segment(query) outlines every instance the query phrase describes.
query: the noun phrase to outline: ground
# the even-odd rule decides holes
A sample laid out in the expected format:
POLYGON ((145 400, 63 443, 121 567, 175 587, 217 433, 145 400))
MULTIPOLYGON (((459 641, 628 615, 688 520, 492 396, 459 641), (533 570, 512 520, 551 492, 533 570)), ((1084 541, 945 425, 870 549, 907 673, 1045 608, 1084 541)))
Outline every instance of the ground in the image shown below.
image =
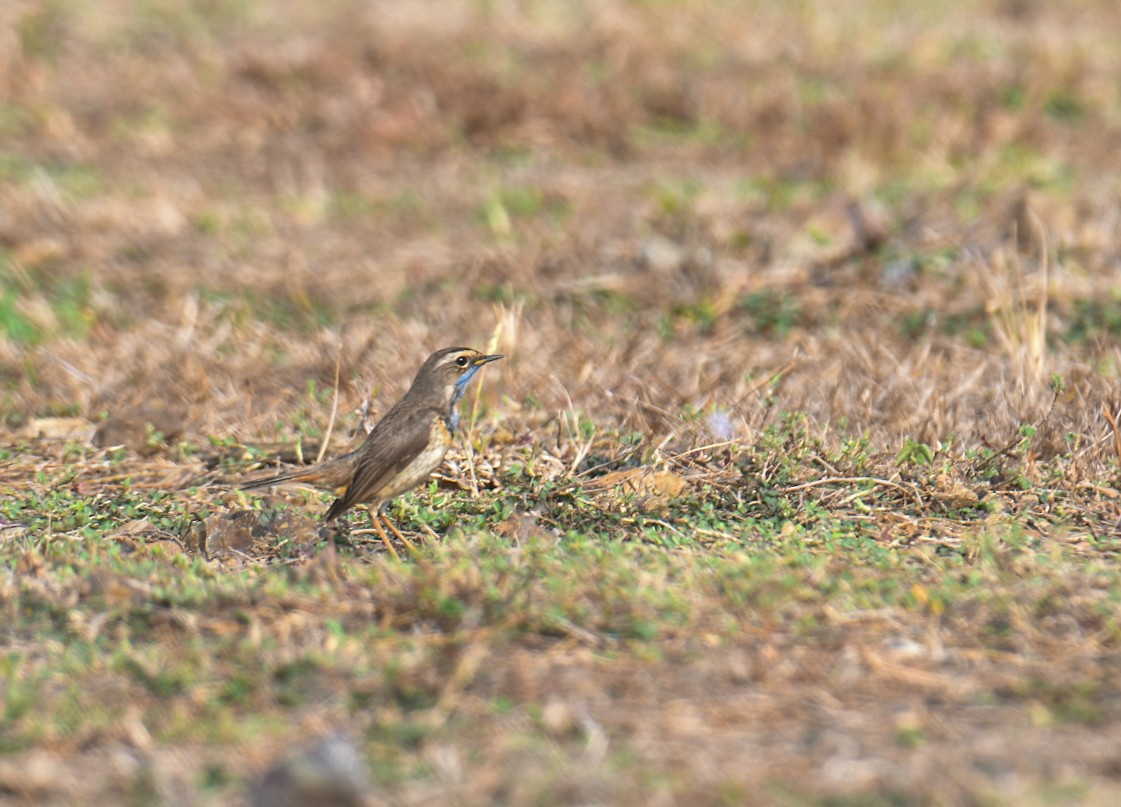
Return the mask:
POLYGON ((0 802, 15 804, 447 804, 1106 805, 1121 801, 1121 351, 1121 50, 1121 6, 1102 0, 848 3, 450 0, 361 2, 12 0, 0 21, 0 802), (417 548, 393 558, 357 511, 334 531, 320 528, 330 494, 300 487, 241 492, 239 482, 347 450, 403 392, 429 352, 456 343, 505 354, 467 392, 457 447, 431 483, 392 502, 387 513, 417 548))

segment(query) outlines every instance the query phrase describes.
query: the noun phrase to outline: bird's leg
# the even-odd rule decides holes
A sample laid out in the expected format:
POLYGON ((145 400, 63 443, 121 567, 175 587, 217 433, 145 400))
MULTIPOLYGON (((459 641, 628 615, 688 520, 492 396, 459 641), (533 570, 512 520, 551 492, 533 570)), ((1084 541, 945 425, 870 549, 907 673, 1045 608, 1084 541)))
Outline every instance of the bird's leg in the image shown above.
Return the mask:
POLYGON ((396 537, 403 542, 410 552, 415 557, 418 553, 416 547, 400 532, 386 516, 382 515, 382 518, 396 537))
POLYGON ((392 543, 386 534, 380 523, 380 514, 372 508, 369 512, 371 522, 379 536, 391 554, 396 560, 400 561, 400 558, 392 543))

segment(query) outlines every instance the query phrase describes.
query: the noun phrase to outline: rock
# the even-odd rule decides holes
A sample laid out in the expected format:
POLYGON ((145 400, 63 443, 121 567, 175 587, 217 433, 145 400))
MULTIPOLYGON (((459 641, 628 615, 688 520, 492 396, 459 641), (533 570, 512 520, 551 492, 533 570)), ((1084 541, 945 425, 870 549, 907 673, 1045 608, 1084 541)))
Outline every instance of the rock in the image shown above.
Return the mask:
POLYGON ((269 769, 251 791, 249 797, 250 807, 305 807, 309 805, 320 807, 365 807, 371 784, 369 769, 359 750, 345 737, 337 733, 326 736, 269 769))
POLYGON ((689 257, 687 250, 682 246, 671 240, 659 235, 646 239, 641 248, 640 261, 643 266, 655 272, 667 274, 680 270, 685 264, 689 257))

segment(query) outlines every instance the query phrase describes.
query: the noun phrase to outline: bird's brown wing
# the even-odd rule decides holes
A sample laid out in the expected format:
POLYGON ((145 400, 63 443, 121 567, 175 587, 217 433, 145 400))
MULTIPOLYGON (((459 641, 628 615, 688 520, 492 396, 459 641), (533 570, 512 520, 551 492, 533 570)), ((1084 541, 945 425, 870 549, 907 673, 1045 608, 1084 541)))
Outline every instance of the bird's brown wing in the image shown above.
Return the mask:
POLYGON ((353 474, 345 492, 335 500, 324 516, 325 521, 329 522, 356 504, 375 500, 378 492, 411 463, 428 447, 434 410, 426 408, 395 417, 393 412, 377 425, 357 452, 353 474))

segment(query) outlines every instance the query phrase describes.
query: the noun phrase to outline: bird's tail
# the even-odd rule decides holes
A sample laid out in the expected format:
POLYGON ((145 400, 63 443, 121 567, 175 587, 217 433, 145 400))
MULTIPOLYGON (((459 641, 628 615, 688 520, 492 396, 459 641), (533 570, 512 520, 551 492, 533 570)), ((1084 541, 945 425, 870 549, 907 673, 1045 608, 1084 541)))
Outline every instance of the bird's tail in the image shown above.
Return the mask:
POLYGON ((240 489, 247 490, 267 487, 287 483, 314 483, 316 478, 314 469, 306 468, 284 473, 260 479, 244 482, 239 485, 240 489))
POLYGON ((335 519, 348 509, 349 505, 344 505, 344 500, 343 496, 339 496, 332 504, 324 516, 323 519, 325 523, 329 523, 335 519))
POLYGON ((301 468, 272 476, 245 482, 240 485, 241 490, 253 489, 288 483, 307 484, 336 492, 348 484, 353 468, 355 451, 348 453, 313 466, 301 468))

